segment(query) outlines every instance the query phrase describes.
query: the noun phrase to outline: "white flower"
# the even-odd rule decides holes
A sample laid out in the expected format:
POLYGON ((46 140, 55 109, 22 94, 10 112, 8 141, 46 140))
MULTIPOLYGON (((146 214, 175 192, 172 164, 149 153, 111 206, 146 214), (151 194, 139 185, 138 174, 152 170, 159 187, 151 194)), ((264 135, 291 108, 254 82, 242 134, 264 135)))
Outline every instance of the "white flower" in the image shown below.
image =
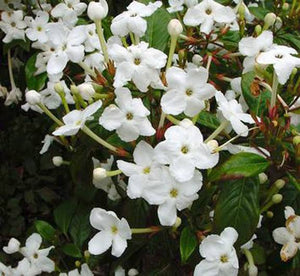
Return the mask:
POLYGON ((208 35, 213 29, 214 22, 228 24, 235 20, 236 16, 234 12, 230 7, 226 7, 212 0, 203 0, 202 2, 193 7, 189 8, 183 19, 184 23, 189 26, 196 26, 200 25, 200 31, 208 35))
POLYGON ((242 89, 241 84, 242 78, 240 77, 238 77, 233 79, 230 81, 231 89, 233 90, 230 90, 226 91, 225 96, 228 100, 231 100, 238 97, 240 98, 238 100, 241 105, 244 112, 246 112, 249 108, 246 102, 242 93, 242 89))
POLYGON ((6 95, 6 99, 4 103, 7 107, 8 106, 14 103, 16 104, 20 101, 22 100, 22 93, 20 89, 16 87, 13 87, 11 91, 6 95))
POLYGON ((123 37, 129 34, 130 32, 140 37, 144 35, 146 31, 147 27, 147 21, 142 17, 149 17, 162 5, 162 1, 157 1, 153 3, 150 2, 148 5, 143 4, 136 1, 132 1, 128 7, 126 11, 117 16, 112 20, 111 28, 112 34, 123 37))
POLYGON ((90 270, 89 266, 85 263, 81 265, 81 272, 79 273, 78 269, 73 269, 75 270, 70 271, 67 273, 60 273, 59 276, 92 276, 94 275, 92 271, 90 270))
POLYGON ((185 1, 183 0, 168 0, 168 2, 170 6, 167 10, 169 13, 173 13, 175 12, 182 11, 184 7, 183 6, 183 5, 185 1))
POLYGON ((13 271, 12 273, 11 267, 7 266, 0 262, 0 271, 1 275, 6 275, 4 276, 9 275, 7 276, 12 275, 13 271))
POLYGON ((108 12, 108 5, 106 1, 107 0, 100 0, 97 2, 93 2, 95 1, 90 2, 88 6, 88 12, 87 10, 88 16, 89 18, 94 21, 97 20, 101 20, 105 18, 107 16, 108 12))
POLYGON ((183 27, 181 23, 178 19, 171 19, 169 22, 167 29, 168 29, 168 32, 172 38, 172 36, 174 37, 178 37, 183 31, 183 27))
POLYGON ((80 0, 64 0, 64 2, 57 5, 51 10, 51 15, 55 18, 60 18, 62 19, 64 23, 71 27, 75 25, 77 21, 77 16, 81 15, 86 9, 87 5, 87 4, 80 2, 80 0))
POLYGON ((25 32, 28 38, 32 41, 37 41, 41 43, 43 43, 47 42, 48 38, 47 33, 46 35, 46 30, 49 18, 49 14, 48 13, 43 11, 39 11, 37 14, 35 20, 31 17, 25 17, 25 22, 27 22, 28 27, 25 32))
POLYGON ((281 84, 285 84, 289 78, 290 75, 295 67, 300 67, 300 58, 295 57, 292 55, 297 55, 297 51, 294 49, 290 47, 279 45, 273 45, 273 47, 267 51, 258 55, 257 60, 256 58, 257 63, 266 65, 271 64, 273 65, 275 71, 278 78, 279 83, 281 84))
POLYGON ((127 48, 121 46, 117 44, 113 44, 109 50, 110 57, 113 59, 116 65, 116 73, 113 85, 117 88, 126 85, 128 81, 132 80, 138 89, 142 92, 147 92, 149 84, 150 85, 155 88, 157 85, 161 85, 161 81, 159 77, 160 69, 164 67, 166 63, 167 56, 162 52, 156 49, 152 48, 148 48, 149 44, 144 42, 142 42, 137 45, 132 45, 127 48))
POLYGON ((25 96, 26 100, 29 105, 36 105, 40 103, 41 103, 41 94, 34 90, 30 90, 26 92, 25 96))
POLYGON ((273 237, 275 241, 283 246, 280 253, 281 259, 285 262, 294 257, 299 249, 300 249, 300 241, 299 243, 300 235, 300 216, 295 215, 295 213, 292 207, 286 205, 285 210, 286 227, 282 227, 276 228, 273 232, 273 237))
POLYGON ((178 182, 170 173, 168 167, 163 167, 155 174, 153 174, 153 178, 151 181, 150 185, 147 185, 144 190, 144 197, 150 205, 151 204, 159 205, 158 210, 158 215, 161 225, 167 226, 171 226, 175 224, 177 216, 177 210, 181 211, 182 210, 190 206, 194 200, 198 199, 198 195, 197 192, 201 189, 202 185, 202 175, 199 171, 195 171, 192 178, 190 180, 182 182, 178 182))
POLYGON ((254 38, 255 37, 250 37, 242 38, 240 42, 239 43, 239 52, 246 57, 243 62, 243 66, 244 68, 243 73, 245 73, 253 70, 256 62, 256 58, 259 53, 267 50, 272 46, 273 42, 273 33, 270 31, 263 31, 258 37, 254 38))
POLYGON ((18 11, 8 12, 2 12, 1 14, 0 29, 7 35, 1 40, 5 43, 9 43, 13 40, 19 40, 17 39, 25 40, 25 32, 24 30, 27 26, 23 18, 23 11, 21 10, 16 10, 18 11))
POLYGON ((234 99, 228 101, 224 95, 219 91, 217 91, 216 94, 216 100, 218 104, 218 115, 222 121, 226 120, 229 121, 234 131, 238 134, 244 137, 248 135, 248 127, 243 123, 241 122, 246 122, 251 124, 255 123, 255 122, 251 116, 243 111, 241 105, 234 99))
POLYGON ((87 101, 91 100, 95 93, 96 93, 92 84, 90 83, 83 83, 77 86, 79 93, 83 99, 87 101))
MULTIPOLYGON (((296 126, 300 124, 300 114, 297 114, 296 112, 294 113, 290 113, 291 119, 291 125, 292 123, 295 127, 296 126)), ((296 102, 290 107, 290 109, 294 109, 298 107, 300 107, 300 98, 298 98, 296 102)))
POLYGON ((43 142, 42 140, 43 146, 39 153, 42 154, 43 154, 48 151, 48 150, 50 146, 54 140, 54 137, 50 135, 47 134, 44 138, 43 142))
POLYGON ((22 9, 23 5, 21 2, 23 1, 21 0, 6 0, 4 1, 0 1, 0 10, 3 11, 13 11, 15 9, 22 9))
POLYGON ((67 114, 62 118, 65 125, 60 127, 55 131, 54 130, 53 135, 58 136, 62 135, 67 136, 71 136, 76 134, 80 129, 84 127, 86 121, 91 119, 91 117, 102 105, 102 103, 100 99, 99 101, 95 102, 87 107, 83 110, 74 110, 67 114))
POLYGON ((132 141, 137 139, 139 135, 146 136, 151 136, 155 133, 155 129, 151 125, 147 117, 150 113, 148 109, 144 106, 142 100, 139 98, 132 98, 131 94, 128 88, 117 88, 115 91, 116 97, 115 103, 119 106, 113 105, 106 107, 102 115, 99 119, 99 123, 106 129, 110 131, 115 130, 121 139, 126 142, 132 141))
POLYGON ((86 53, 87 52, 92 52, 96 50, 100 50, 101 48, 98 35, 97 34, 96 29, 96 25, 93 23, 94 24, 84 25, 81 27, 84 28, 84 31, 86 35, 86 38, 84 44, 86 53))
POLYGON ((219 235, 209 235, 201 242, 200 247, 200 252, 201 256, 205 259, 200 262, 196 267, 194 272, 194 276, 199 276, 206 275, 217 276, 224 275, 236 276, 238 273, 239 264, 235 249, 233 245, 236 241, 238 237, 238 234, 234 228, 228 227, 219 235))
POLYGON ((91 254, 96 255, 102 254, 112 246, 112 255, 118 257, 122 255, 125 250, 127 246, 127 240, 131 238, 131 231, 127 221, 124 217, 120 220, 114 212, 105 210, 100 208, 95 208, 91 211, 90 218, 90 223, 95 229, 100 230, 88 243, 88 249, 91 254))
POLYGON ((142 197, 144 188, 147 186, 149 179, 150 175, 157 172, 157 168, 160 166, 154 159, 154 149, 150 145, 143 141, 140 141, 137 145, 133 153, 133 157, 135 164, 127 162, 120 160, 117 161, 117 166, 125 175, 129 177, 127 191, 128 196, 132 199, 142 197))
POLYGON ((155 152, 157 161, 162 164, 170 164, 170 171, 177 181, 187 181, 193 178, 195 167, 199 169, 206 169, 214 167, 218 163, 219 157, 218 153, 213 153, 210 147, 203 142, 203 137, 199 129, 186 119, 184 121, 192 124, 173 126, 167 129, 165 136, 166 140, 158 144, 155 148, 155 152))
POLYGON ((9 241, 8 245, 3 247, 3 251, 8 254, 12 254, 18 252, 20 248, 20 243, 17 239, 13 238, 12 237, 9 241))
POLYGON ((168 114, 177 115, 183 112, 188 116, 193 117, 205 108, 205 100, 206 100, 214 96, 215 92, 215 88, 211 85, 207 83, 208 77, 208 72, 205 68, 201 67, 196 69, 192 69, 186 72, 182 69, 176 67, 172 67, 167 70, 166 78, 168 85, 166 94, 162 96, 161 102, 162 110, 168 114))
POLYGON ((26 246, 21 248, 20 251, 30 262, 33 266, 35 266, 40 272, 46 272, 50 273, 54 271, 54 269, 55 265, 53 261, 47 257, 51 249, 55 247, 52 246, 44 249, 40 249, 41 243, 42 243, 42 239, 40 235, 36 233, 34 233, 29 237, 27 238, 26 242, 26 246))

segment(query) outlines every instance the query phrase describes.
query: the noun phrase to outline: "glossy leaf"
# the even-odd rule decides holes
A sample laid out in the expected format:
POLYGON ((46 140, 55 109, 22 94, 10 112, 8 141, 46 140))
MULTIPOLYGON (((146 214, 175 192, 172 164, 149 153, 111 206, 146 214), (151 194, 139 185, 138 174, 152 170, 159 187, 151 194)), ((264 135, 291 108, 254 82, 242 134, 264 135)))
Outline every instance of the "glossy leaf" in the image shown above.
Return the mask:
POLYGON ((216 115, 206 111, 202 111, 199 115, 197 122, 199 123, 199 124, 214 130, 217 129, 220 124, 220 123, 216 115))
POLYGON ((42 238, 48 241, 53 241, 55 237, 55 234, 56 230, 47 222, 40 220, 36 220, 34 224, 36 228, 38 233, 42 236, 42 238))
POLYGON ((198 244, 198 242, 197 238, 193 232, 191 231, 190 227, 185 227, 181 233, 180 240, 180 247, 181 259, 183 263, 185 263, 194 251, 198 244))
POLYGON ((66 255, 76 258, 81 258, 82 256, 82 255, 79 248, 75 245, 70 243, 69 244, 65 244, 62 248, 62 250, 66 255))
POLYGON ((54 210, 54 219, 57 225, 64 234, 67 235, 70 223, 75 212, 77 204, 75 200, 69 200, 64 202, 60 205, 54 210))
POLYGON ((237 248, 250 240, 256 229, 258 222, 260 213, 259 202, 259 183, 258 176, 254 178, 246 178, 235 180, 225 182, 221 192, 216 206, 214 220, 214 230, 219 233, 223 231, 227 227, 233 227, 239 234, 238 240, 236 244, 237 248))
POLYGON ((266 170, 270 164, 265 158, 257 154, 245 152, 241 152, 232 156, 226 161, 224 163, 213 169, 209 175, 209 180, 211 181, 231 179, 235 179, 254 176, 266 170))

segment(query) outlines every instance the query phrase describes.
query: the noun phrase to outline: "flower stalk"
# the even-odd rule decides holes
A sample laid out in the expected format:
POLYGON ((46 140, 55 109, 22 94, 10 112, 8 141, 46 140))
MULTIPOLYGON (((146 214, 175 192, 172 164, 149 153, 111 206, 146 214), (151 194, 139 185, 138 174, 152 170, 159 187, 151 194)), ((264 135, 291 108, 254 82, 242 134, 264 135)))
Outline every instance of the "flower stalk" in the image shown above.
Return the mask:
POLYGON ((95 20, 96 28, 100 43, 101 47, 104 57, 105 63, 107 63, 107 65, 109 61, 108 50, 107 52, 107 47, 104 36, 102 26, 102 20, 98 19, 99 20, 95 20))

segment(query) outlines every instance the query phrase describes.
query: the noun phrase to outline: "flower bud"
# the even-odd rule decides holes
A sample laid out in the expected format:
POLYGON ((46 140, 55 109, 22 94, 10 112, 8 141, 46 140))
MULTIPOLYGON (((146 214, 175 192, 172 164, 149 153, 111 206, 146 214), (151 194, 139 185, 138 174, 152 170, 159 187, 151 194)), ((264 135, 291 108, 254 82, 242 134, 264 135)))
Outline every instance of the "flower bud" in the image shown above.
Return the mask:
POLYGON ((40 103, 41 103, 41 96, 39 92, 38 94, 38 92, 34 90, 29 90, 31 91, 28 91, 25 95, 26 100, 28 104, 32 105, 36 105, 40 103))
POLYGON ((176 220, 175 224, 172 226, 173 230, 175 230, 181 225, 182 221, 180 217, 177 217, 176 220))
POLYGON ((87 13, 89 18, 94 21, 103 19, 107 16, 108 12, 108 5, 106 1, 107 0, 99 0, 99 2, 93 2, 95 1, 90 2, 88 6, 87 13))
POLYGON ((262 27, 260 25, 256 25, 255 28, 255 33, 258 37, 262 32, 262 27))
POLYGON ((182 120, 179 124, 181 126, 185 128, 190 128, 188 127, 193 126, 193 122, 189 119, 186 118, 182 120))
POLYGON ((276 194, 272 196, 272 201, 274 204, 278 204, 282 201, 283 197, 281 194, 276 194))
POLYGON ((131 268, 128 272, 128 276, 135 276, 139 274, 139 271, 137 269, 133 268, 131 268))
POLYGON ((282 10, 286 11, 289 10, 290 5, 288 4, 290 3, 284 3, 282 6, 282 10))
POLYGON ((267 183, 268 177, 265 173, 261 173, 258 175, 260 184, 264 184, 266 181, 267 183))
POLYGON ((274 185, 275 185, 278 190, 279 188, 279 190, 283 188, 285 184, 285 181, 283 179, 279 179, 275 181, 274 185))
POLYGON ((90 252, 87 250, 84 251, 84 256, 86 259, 90 258, 90 252))
POLYGON ((296 75, 298 71, 299 70, 295 67, 294 69, 293 67, 292 74, 292 75, 296 75))
POLYGON ((207 144, 212 151, 214 150, 219 146, 217 140, 212 140, 208 142, 207 143, 207 144))
POLYGON ((54 156, 52 159, 52 163, 53 161, 54 166, 59 167, 63 164, 63 158, 60 156, 54 156))
POLYGON ((276 17, 275 24, 275 30, 279 30, 281 28, 283 24, 282 19, 280 17, 276 17))
POLYGON ((268 29, 268 28, 273 26, 276 20, 276 15, 273 13, 268 13, 264 18, 264 28, 265 30, 268 29))
POLYGON ((271 211, 267 211, 266 215, 267 215, 268 218, 272 218, 274 215, 275 214, 271 211))
POLYGON ((20 243, 17 239, 13 238, 12 237, 9 241, 7 246, 3 247, 3 251, 8 254, 12 254, 18 252, 20 248, 20 243))
POLYGON ((81 265, 81 262, 77 260, 76 262, 75 260, 75 265, 78 269, 81 265))
POLYGON ((253 264, 254 265, 249 265, 248 270, 248 275, 251 276, 257 276, 258 274, 258 268, 253 264))
POLYGON ((97 168, 93 170, 93 179, 96 181, 100 181, 106 178, 107 176, 106 170, 103 168, 97 168))
POLYGON ((202 63, 203 59, 199 54, 195 54, 192 59, 192 61, 195 65, 200 66, 202 63))
POLYGON ((83 99, 88 101, 89 100, 94 96, 95 92, 93 85, 90 83, 83 83, 79 85, 78 84, 78 88, 79 92, 83 99))
POLYGON ((293 139, 293 144, 296 146, 300 144, 300 136, 295 136, 293 139))
POLYGON ((168 33, 173 37, 177 37, 182 33, 183 29, 181 22, 177 19, 174 19, 170 20, 170 21, 168 25, 168 33))
POLYGON ((64 89, 63 85, 59 82, 54 85, 54 90, 59 94, 64 94, 64 89))

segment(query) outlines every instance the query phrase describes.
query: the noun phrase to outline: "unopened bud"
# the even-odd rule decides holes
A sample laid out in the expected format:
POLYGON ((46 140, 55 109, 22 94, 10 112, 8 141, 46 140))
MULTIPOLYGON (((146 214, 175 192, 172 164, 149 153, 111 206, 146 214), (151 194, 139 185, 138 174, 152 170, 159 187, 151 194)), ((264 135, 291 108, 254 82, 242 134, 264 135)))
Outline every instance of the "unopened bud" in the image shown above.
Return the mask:
POLYGON ((168 33, 173 37, 177 37, 183 32, 183 28, 181 22, 177 19, 171 19, 169 23, 167 29, 168 29, 168 33))
POLYGON ((299 70, 295 67, 295 69, 294 67, 291 74, 293 75, 296 75, 298 71, 299 70))
POLYGON ((91 99, 94 96, 95 92, 93 85, 90 83, 83 83, 79 85, 78 84, 78 88, 77 86, 79 92, 83 99, 87 101, 91 99))
POLYGON ((275 181, 274 185, 275 185, 278 190, 279 188, 279 190, 283 188, 285 184, 285 181, 283 179, 279 179, 275 181))
POLYGON ((261 25, 256 25, 255 28, 255 33, 258 37, 262 32, 262 28, 261 25))
POLYGON ((293 144, 296 146, 300 144, 300 136, 295 136, 293 139, 293 144))
POLYGON ((284 3, 282 6, 282 10, 286 11, 289 10, 290 5, 288 4, 290 3, 284 3))
POLYGON ((280 17, 276 17, 275 26, 274 24, 275 30, 278 30, 282 27, 283 23, 281 18, 280 17))
POLYGON ((195 65, 200 66, 202 63, 203 59, 199 54, 195 54, 192 59, 192 61, 195 65))
POLYGON ((59 167, 63 164, 64 161, 62 157, 60 156, 54 156, 52 159, 52 161, 54 165, 54 166, 59 167))
POLYGON ((88 6, 87 13, 89 18, 94 21, 103 19, 107 16, 108 12, 108 5, 106 1, 107 0, 100 0, 97 2, 93 2, 95 1, 90 2, 88 6))
POLYGON ((97 168, 93 170, 93 179, 97 181, 100 181, 106 178, 107 177, 107 173, 105 169, 103 168, 97 168))
POLYGON ((258 268, 253 264, 254 265, 249 265, 248 268, 248 275, 251 276, 257 276, 258 274, 258 268))
POLYGON ((276 15, 273 13, 268 13, 264 18, 264 28, 265 30, 268 29, 268 28, 273 26, 276 20, 276 15))
POLYGON ((28 104, 32 105, 36 105, 40 103, 41 103, 41 97, 40 93, 36 92, 38 91, 32 90, 28 90, 30 91, 26 92, 25 97, 28 104))
POLYGON ((243 3, 241 3, 238 8, 238 13, 241 20, 242 18, 242 21, 245 17, 245 7, 243 3))
POLYGON ((179 226, 180 228, 180 226, 182 222, 181 218, 179 217, 177 217, 176 220, 175 224, 172 226, 173 230, 176 230, 179 226))
POLYGON ((64 94, 64 89, 63 85, 59 82, 54 85, 54 90, 59 94, 64 94))
POLYGON ((139 271, 137 269, 133 268, 131 268, 130 270, 129 268, 128 275, 129 276, 135 276, 139 274, 139 271))
POLYGON ((75 265, 78 269, 81 265, 81 262, 77 260, 76 262, 75 260, 75 265))
POLYGON ((260 184, 264 184, 266 181, 267 183, 268 177, 265 173, 261 173, 258 175, 260 184))
POLYGON ((217 140, 212 140, 208 142, 207 143, 207 144, 212 151, 216 149, 216 147, 217 149, 219 145, 218 144, 217 140))
POLYGON ((282 201, 283 197, 281 194, 276 194, 272 196, 272 201, 274 204, 278 204, 282 201))
POLYGON ((86 259, 90 258, 90 252, 87 250, 84 251, 84 256, 86 259))
POLYGON ((3 247, 3 251, 8 254, 12 254, 18 252, 20 248, 20 243, 17 239, 13 238, 11 238, 8 243, 8 245, 3 247))
POLYGON ((267 215, 268 218, 273 218, 274 214, 272 211, 267 211, 266 215, 267 215))

